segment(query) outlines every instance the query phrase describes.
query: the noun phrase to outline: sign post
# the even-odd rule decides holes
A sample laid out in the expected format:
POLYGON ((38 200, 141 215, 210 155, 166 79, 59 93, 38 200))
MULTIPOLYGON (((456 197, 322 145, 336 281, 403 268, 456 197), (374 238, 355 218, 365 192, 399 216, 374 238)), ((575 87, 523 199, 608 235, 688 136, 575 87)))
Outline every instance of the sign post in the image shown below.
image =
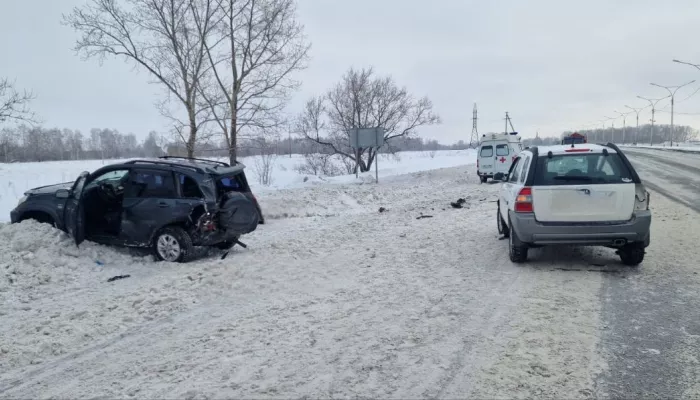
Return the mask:
POLYGON ((356 157, 356 177, 359 177, 359 162, 362 154, 361 149, 370 148, 375 148, 375 177, 378 184, 378 169, 379 149, 384 143, 385 128, 380 127, 376 127, 374 128, 354 128, 349 130, 348 133, 350 141, 350 146, 355 149, 356 157))

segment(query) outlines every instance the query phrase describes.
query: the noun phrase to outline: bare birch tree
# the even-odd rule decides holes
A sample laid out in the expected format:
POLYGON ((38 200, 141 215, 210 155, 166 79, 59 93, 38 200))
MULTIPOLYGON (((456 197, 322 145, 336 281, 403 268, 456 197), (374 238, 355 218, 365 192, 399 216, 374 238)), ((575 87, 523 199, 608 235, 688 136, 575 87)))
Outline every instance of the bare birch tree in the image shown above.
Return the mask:
POLYGON ((36 123, 36 115, 29 109, 29 104, 36 96, 30 91, 26 91, 20 92, 15 89, 14 84, 6 78, 0 78, 0 122, 4 122, 8 121, 36 123))
POLYGON ((173 131, 178 132, 186 147, 188 156, 193 156, 200 127, 208 121, 208 108, 200 106, 198 86, 208 67, 204 43, 213 26, 214 0, 92 0, 84 6, 74 8, 72 12, 63 18, 64 22, 82 35, 76 42, 75 50, 85 58, 99 57, 100 61, 109 56, 122 58, 149 72, 156 82, 165 88, 168 99, 158 105, 161 113, 173 122, 173 131), (168 107, 170 99, 180 104, 185 109, 173 114, 168 107), (187 116, 182 119, 178 115, 187 116))
POLYGON ((416 99, 404 88, 398 87, 391 77, 378 78, 374 76, 372 68, 359 70, 351 69, 343 76, 342 81, 323 96, 309 100, 304 109, 297 119, 296 132, 306 139, 324 146, 328 151, 356 164, 362 172, 368 171, 376 158, 376 149, 370 148, 354 149, 350 147, 349 130, 356 128, 370 128, 381 127, 385 129, 384 143, 389 143, 394 139, 412 136, 421 127, 440 123, 440 117, 433 112, 432 102, 426 97, 416 99))
POLYGON ((216 24, 211 35, 206 35, 204 21, 200 18, 196 19, 201 36, 206 38, 205 47, 211 70, 207 81, 200 85, 202 96, 210 110, 215 121, 225 139, 231 164, 236 163, 238 138, 243 137, 253 137, 275 131, 284 123, 281 112, 289 98, 290 93, 300 84, 291 77, 293 72, 305 68, 309 49, 303 33, 303 27, 296 19, 296 6, 294 0, 213 0, 216 4, 216 24))

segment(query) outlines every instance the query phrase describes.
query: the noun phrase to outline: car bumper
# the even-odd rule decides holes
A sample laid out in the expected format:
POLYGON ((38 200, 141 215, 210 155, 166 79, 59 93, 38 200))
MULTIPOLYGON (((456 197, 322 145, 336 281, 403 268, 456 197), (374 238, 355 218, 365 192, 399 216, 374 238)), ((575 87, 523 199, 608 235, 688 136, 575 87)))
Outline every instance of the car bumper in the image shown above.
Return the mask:
POLYGON ((518 213, 510 211, 511 227, 516 233, 518 238, 523 242, 538 245, 566 244, 585 245, 597 245, 619 247, 625 243, 638 242, 644 243, 645 247, 649 245, 650 237, 651 211, 636 211, 631 220, 612 224, 588 224, 566 223, 559 224, 543 223, 536 220, 534 214, 518 213))

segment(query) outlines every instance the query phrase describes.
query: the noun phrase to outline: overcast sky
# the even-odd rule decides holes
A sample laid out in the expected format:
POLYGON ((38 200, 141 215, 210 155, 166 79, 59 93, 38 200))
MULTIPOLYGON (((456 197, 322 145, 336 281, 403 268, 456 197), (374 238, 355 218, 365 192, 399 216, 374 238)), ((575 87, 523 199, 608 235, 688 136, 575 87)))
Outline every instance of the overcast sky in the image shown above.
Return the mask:
MULTIPOLYGON (((390 75, 417 96, 428 95, 444 123, 422 130, 420 134, 449 144, 460 139, 469 140, 473 102, 478 103, 480 132, 503 130, 503 113, 509 110, 515 128, 526 137, 556 135, 566 129, 580 129, 624 109, 625 104, 635 107, 648 104, 635 96, 662 97, 666 91, 650 86, 650 82, 674 86, 696 78, 699 82, 681 90, 676 97, 677 113, 700 113, 700 94, 682 102, 700 86, 700 70, 670 62, 675 58, 700 63, 700 0, 431 0, 299 0, 299 17, 312 44, 310 67, 296 76, 304 83, 287 110, 295 114, 305 99, 334 85, 349 67, 373 66, 380 75, 390 75)), ((132 132, 142 139, 149 130, 164 131, 167 127, 153 104, 163 93, 159 86, 150 84, 148 74, 120 61, 81 60, 72 50, 76 36, 70 28, 60 25, 61 15, 85 0, 0 0, 0 75, 16 80, 18 88, 33 89, 39 97, 31 104, 48 127, 73 128, 87 133, 93 127, 115 128, 125 133, 132 132)), ((700 127, 700 116, 676 114, 676 123, 700 127)), ((657 123, 669 123, 669 112, 657 113, 657 123)), ((640 123, 647 122, 651 115, 645 112, 640 117, 640 123)), ((633 114, 626 123, 634 125, 633 114)))

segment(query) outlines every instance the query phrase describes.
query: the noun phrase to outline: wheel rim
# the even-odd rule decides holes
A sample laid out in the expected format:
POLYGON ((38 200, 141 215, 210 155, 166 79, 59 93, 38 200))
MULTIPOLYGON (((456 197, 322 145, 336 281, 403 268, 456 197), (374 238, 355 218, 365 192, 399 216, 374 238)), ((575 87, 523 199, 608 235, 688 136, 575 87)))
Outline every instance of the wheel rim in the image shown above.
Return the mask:
POLYGON ((181 253, 181 248, 177 239, 173 236, 169 234, 164 234, 159 236, 157 243, 157 251, 159 255, 163 260, 168 261, 176 261, 179 257, 181 253))

